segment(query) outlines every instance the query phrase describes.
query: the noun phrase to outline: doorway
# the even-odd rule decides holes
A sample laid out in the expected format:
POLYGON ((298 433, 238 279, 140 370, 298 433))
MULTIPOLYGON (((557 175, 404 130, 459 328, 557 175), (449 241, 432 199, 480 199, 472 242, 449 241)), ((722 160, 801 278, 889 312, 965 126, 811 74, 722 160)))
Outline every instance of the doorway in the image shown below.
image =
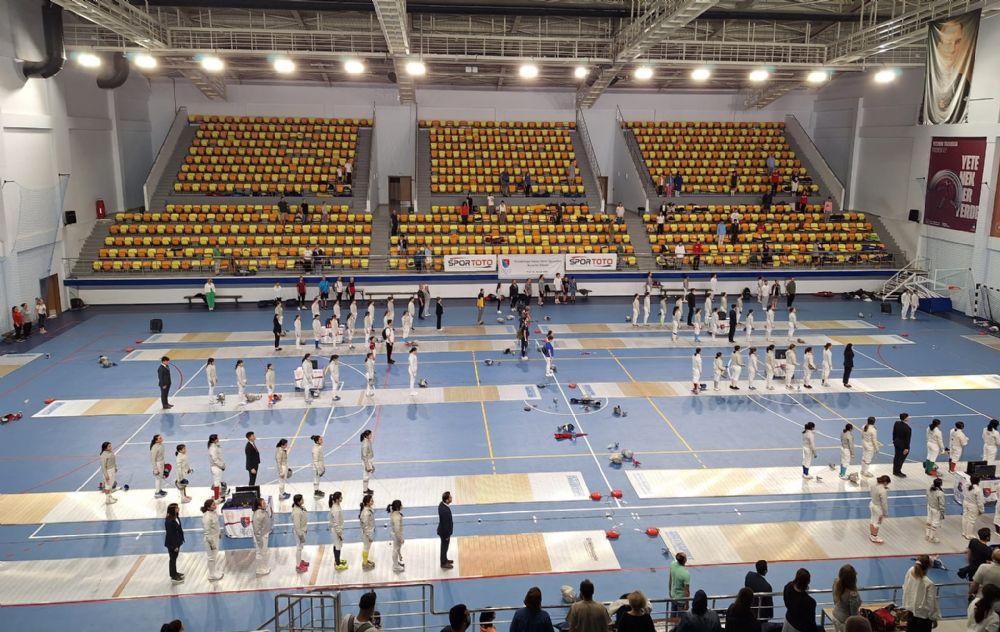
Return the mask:
POLYGON ((412 203, 412 176, 389 176, 389 201, 390 207, 402 210, 410 208, 412 203))
POLYGON ((607 196, 608 188, 608 176, 601 176, 597 178, 600 190, 600 200, 607 202, 608 200, 607 196))
POLYGON ((39 280, 40 293, 39 296, 43 297, 47 308, 47 313, 49 318, 56 318, 61 312, 61 296, 59 279, 58 274, 54 274, 39 280))

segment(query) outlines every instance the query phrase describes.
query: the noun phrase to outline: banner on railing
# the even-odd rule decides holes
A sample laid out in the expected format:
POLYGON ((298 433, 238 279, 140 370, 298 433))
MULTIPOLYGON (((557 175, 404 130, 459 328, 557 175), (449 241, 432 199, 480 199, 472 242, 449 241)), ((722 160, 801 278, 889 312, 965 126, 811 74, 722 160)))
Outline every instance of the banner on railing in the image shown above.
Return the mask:
POLYGON ((444 270, 447 272, 494 272, 497 268, 497 259, 496 255, 444 255, 444 270))
POLYGON ((616 253, 609 253, 605 254, 570 254, 566 255, 565 268, 566 272, 585 271, 613 271, 617 269, 618 257, 616 253))
POLYGON ((502 279, 536 279, 539 275, 549 278, 565 271, 565 255, 501 255, 499 259, 498 276, 502 279))

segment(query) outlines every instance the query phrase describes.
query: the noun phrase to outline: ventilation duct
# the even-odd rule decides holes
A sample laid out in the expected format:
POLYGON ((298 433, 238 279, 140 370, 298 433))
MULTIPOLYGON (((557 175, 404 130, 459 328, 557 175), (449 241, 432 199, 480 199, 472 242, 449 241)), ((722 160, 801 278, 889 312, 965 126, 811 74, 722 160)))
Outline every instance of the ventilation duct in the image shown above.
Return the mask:
POLYGON ((63 20, 63 8, 48 1, 42 6, 42 23, 45 42, 46 58, 40 61, 24 61, 22 67, 22 72, 26 78, 37 76, 43 78, 48 78, 57 74, 63 67, 65 60, 63 20))
POLYGON ((99 88, 111 90, 115 89, 123 85, 128 78, 130 69, 128 60, 124 53, 114 53, 112 57, 112 62, 109 69, 97 77, 97 84, 99 88))

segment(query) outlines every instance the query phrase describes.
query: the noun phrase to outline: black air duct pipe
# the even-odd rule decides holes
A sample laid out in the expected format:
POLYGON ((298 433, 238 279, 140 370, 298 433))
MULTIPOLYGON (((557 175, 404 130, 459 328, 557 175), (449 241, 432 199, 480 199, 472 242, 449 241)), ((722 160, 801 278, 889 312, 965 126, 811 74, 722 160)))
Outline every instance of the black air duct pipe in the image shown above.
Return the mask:
POLYGON ((98 76, 97 80, 97 84, 99 88, 111 90, 118 88, 125 83, 129 76, 130 66, 127 58, 124 53, 114 53, 112 57, 112 62, 108 71, 98 76))
POLYGON ((46 1, 42 8, 42 20, 45 42, 46 58, 40 61, 25 61, 22 65, 22 72, 26 78, 37 76, 44 78, 52 77, 62 69, 65 61, 63 18, 63 7, 54 4, 50 1, 46 1))

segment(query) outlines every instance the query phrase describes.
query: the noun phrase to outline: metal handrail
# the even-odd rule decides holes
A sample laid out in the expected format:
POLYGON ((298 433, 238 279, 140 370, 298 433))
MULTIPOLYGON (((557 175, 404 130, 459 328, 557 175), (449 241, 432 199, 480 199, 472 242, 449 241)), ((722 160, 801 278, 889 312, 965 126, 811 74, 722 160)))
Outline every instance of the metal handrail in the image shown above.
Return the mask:
MULTIPOLYGON (((366 213, 373 213, 372 202, 372 192, 378 188, 379 180, 377 157, 377 140, 376 136, 377 132, 376 121, 377 110, 373 104, 372 110, 371 131, 369 138, 368 167, 368 183, 366 201, 366 213)), ((379 201, 376 197, 376 207, 379 201)))
POLYGON ((177 109, 174 119, 157 152, 143 185, 143 191, 145 208, 151 208, 151 198, 157 184, 165 175, 166 164, 172 156, 164 154, 164 149, 171 140, 176 142, 183 130, 188 124, 188 115, 186 106, 182 106, 177 109))
POLYGON ((597 178, 601 178, 601 170, 590 138, 589 131, 582 109, 576 108, 576 115, 577 128, 583 143, 585 152, 590 163, 592 172, 597 178))

